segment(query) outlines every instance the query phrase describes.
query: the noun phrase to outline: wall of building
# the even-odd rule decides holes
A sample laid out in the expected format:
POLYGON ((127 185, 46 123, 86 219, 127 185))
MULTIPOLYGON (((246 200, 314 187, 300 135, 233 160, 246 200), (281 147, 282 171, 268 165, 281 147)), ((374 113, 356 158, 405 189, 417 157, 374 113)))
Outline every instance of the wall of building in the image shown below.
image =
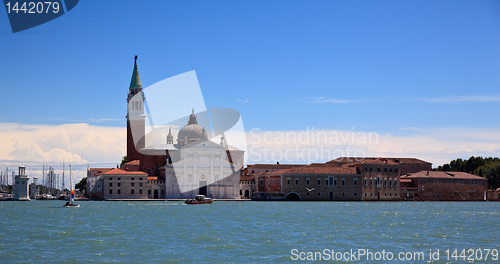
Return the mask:
POLYGON ((317 174, 307 175, 302 174, 294 175, 288 175, 284 174, 282 177, 282 190, 285 195, 285 199, 291 195, 295 194, 299 196, 302 201, 331 201, 335 200, 342 201, 362 201, 361 191, 362 193, 361 175, 350 174, 346 175, 321 175, 317 174))
POLYGON ((361 168, 362 174, 362 187, 363 185, 362 196, 364 201, 391 201, 400 200, 400 187, 399 183, 400 179, 400 165, 396 164, 363 164, 361 168))
POLYGON ((148 199, 147 189, 148 190, 147 176, 145 173, 143 176, 122 174, 120 175, 109 175, 106 174, 102 175, 103 189, 103 199, 148 199))

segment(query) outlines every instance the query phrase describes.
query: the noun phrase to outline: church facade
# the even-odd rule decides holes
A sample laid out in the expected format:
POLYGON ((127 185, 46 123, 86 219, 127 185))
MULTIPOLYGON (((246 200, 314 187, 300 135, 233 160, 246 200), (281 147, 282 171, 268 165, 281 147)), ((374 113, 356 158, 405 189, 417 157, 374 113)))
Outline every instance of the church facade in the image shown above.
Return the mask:
POLYGON ((168 134, 164 139, 164 143, 146 146, 145 123, 146 116, 145 109, 145 99, 138 71, 136 58, 131 81, 127 97, 127 163, 123 164, 120 169, 113 170, 111 175, 109 170, 98 171, 89 168, 87 178, 87 193, 90 197, 104 199, 186 199, 193 198, 199 194, 218 199, 239 199, 240 172, 243 165, 244 152, 226 144, 221 137, 221 144, 211 141, 205 128, 199 125, 194 109, 187 119, 187 123, 178 131, 176 139, 170 128, 168 134), (147 178, 147 183, 142 181, 147 178), (138 176, 142 180, 137 181, 138 176))

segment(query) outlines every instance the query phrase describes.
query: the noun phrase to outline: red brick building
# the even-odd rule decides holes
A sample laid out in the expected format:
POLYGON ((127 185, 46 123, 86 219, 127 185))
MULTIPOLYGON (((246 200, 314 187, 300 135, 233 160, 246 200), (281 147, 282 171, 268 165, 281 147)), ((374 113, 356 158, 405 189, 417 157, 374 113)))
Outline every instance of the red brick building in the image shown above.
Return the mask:
POLYGON ((402 200, 412 201, 481 201, 485 200, 487 188, 487 179, 467 173, 463 172, 426 171, 420 171, 422 172, 412 173, 401 176, 400 186, 402 200))

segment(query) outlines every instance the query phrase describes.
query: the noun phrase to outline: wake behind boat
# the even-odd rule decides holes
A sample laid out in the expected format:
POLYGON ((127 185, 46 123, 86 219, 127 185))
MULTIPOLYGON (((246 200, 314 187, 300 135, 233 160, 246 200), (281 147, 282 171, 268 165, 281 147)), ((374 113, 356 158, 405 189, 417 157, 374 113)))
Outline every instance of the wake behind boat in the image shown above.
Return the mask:
POLYGON ((184 202, 187 204, 206 204, 206 203, 210 204, 215 200, 211 198, 208 198, 204 195, 196 195, 196 198, 194 199, 189 199, 184 202))

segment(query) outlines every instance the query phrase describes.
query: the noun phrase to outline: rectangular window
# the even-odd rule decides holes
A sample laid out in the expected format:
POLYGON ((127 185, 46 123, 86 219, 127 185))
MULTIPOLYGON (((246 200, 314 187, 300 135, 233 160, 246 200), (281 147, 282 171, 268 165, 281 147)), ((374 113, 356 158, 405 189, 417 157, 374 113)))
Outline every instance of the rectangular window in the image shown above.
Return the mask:
POLYGON ((387 173, 387 168, 384 168, 384 173, 387 173))
POLYGON ((142 182, 140 182, 139 185, 140 186, 142 187, 142 182))
POLYGON ((142 194, 142 189, 140 189, 139 192, 139 194, 142 194))
POLYGON ((112 187, 112 182, 111 183, 110 181, 109 186, 112 187))
POLYGON ((287 185, 291 185, 291 179, 289 178, 287 178, 287 185))
POLYGON ((131 186, 134 186, 134 182, 131 182, 131 186))
POLYGON ((338 180, 334 179, 333 184, 335 187, 337 185, 337 181, 338 180))
POLYGON ((121 190, 119 188, 117 192, 119 194, 121 194, 121 190))
POLYGON ((306 185, 309 186, 310 184, 310 180, 308 177, 306 180, 306 185))
POLYGON ((317 180, 317 185, 320 186, 321 184, 321 180, 319 177, 317 180))
POLYGON ((298 185, 299 185, 299 178, 295 178, 295 184, 298 185))
POLYGON ((109 194, 112 194, 112 189, 109 189, 109 194))
POLYGON ((329 184, 328 178, 325 178, 325 185, 328 186, 329 184))
POLYGON ((345 186, 345 179, 342 179, 341 181, 341 185, 344 186, 345 186))
POLYGON ((134 194, 134 189, 131 189, 131 194, 134 194))
POLYGON ((374 171, 373 170, 372 166, 371 168, 370 166, 370 172, 374 171))
POLYGON ((380 168, 377 168, 377 172, 380 173, 380 168))
POLYGON ((119 181, 117 185, 119 188, 121 184, 119 181))
POLYGON ((397 167, 396 169, 395 167, 394 172, 397 173, 398 171, 397 167))

